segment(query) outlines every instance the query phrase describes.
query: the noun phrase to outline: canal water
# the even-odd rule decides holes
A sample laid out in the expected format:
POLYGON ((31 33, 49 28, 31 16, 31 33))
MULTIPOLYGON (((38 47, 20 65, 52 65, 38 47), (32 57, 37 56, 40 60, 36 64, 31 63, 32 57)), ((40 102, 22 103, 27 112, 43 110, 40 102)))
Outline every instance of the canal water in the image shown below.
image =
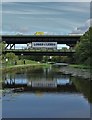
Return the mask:
POLYGON ((72 77, 69 75, 65 75, 59 72, 60 68, 54 67, 48 67, 50 68, 42 67, 34 68, 34 67, 29 69, 18 71, 14 71, 10 73, 3 74, 3 79, 5 86, 4 84, 3 91, 3 100, 2 105, 3 111, 2 109, 3 117, 4 118, 90 118, 90 106, 92 102, 92 100, 90 96, 90 84, 89 80, 86 80, 78 78, 72 77), (51 81, 56 82, 59 87, 59 90, 55 88, 55 90, 52 90, 52 91, 47 88, 48 90, 38 89, 26 91, 12 91, 16 88, 10 87, 11 80, 12 81, 16 84, 13 85, 22 85, 27 83, 27 84, 33 81, 43 81, 43 82, 47 81, 51 81))

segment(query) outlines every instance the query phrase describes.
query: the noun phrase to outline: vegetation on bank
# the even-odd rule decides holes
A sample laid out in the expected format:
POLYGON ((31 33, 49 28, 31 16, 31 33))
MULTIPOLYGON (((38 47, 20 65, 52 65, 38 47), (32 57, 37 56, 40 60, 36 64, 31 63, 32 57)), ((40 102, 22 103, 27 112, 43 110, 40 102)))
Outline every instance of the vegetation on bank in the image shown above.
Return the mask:
POLYGON ((74 64, 70 65, 70 67, 78 68, 83 69, 91 69, 92 68, 91 57, 92 53, 91 48, 92 43, 91 45, 92 33, 92 27, 90 27, 88 31, 80 38, 80 42, 77 43, 75 47, 75 50, 76 52, 74 56, 74 64))
POLYGON ((30 63, 30 65, 34 64, 38 64, 39 62, 34 61, 30 60, 22 60, 16 59, 18 60, 13 59, 15 60, 10 60, 12 61, 9 60, 2 63, 2 66, 3 68, 8 67, 12 67, 16 66, 14 67, 18 66, 29 65, 30 63))
POLYGON ((80 79, 79 77, 79 79, 75 77, 72 77, 71 79, 74 85, 76 86, 77 90, 81 92, 82 94, 83 92, 83 96, 84 95, 87 100, 88 98, 88 101, 92 103, 92 99, 90 87, 92 86, 92 82, 89 81, 91 80, 83 80, 82 78, 80 79))
MULTIPOLYGON (((30 65, 42 65, 47 63, 48 62, 60 62, 72 64, 74 65, 70 65, 71 67, 87 69, 90 68, 91 62, 90 63, 91 57, 91 44, 92 32, 92 28, 90 27, 88 31, 80 38, 80 42, 77 43, 75 47, 75 49, 74 47, 76 53, 72 56, 68 57, 69 56, 26 56, 20 55, 22 56, 17 56, 13 53, 8 53, 5 55, 0 55, 0 60, 3 62, 1 63, 3 68, 5 69, 5 67, 7 68, 18 67, 16 68, 30 65)), ((5 48, 5 43, 3 42, 0 43, 0 49, 1 47, 0 51, 3 51, 5 48)), ((63 49, 66 50, 66 48, 63 49)))
POLYGON ((16 71, 20 71, 25 69, 25 70, 30 68, 34 68, 37 67, 35 68, 39 67, 37 68, 42 67, 48 67, 51 65, 47 63, 42 63, 28 60, 25 60, 25 65, 22 60, 18 60, 17 63, 17 65, 6 63, 8 64, 4 67, 0 68, 1 71, 2 69, 2 72, 9 72, 16 71))
POLYGON ((90 65, 80 64, 70 64, 69 66, 74 68, 85 69, 90 69, 90 65))
POLYGON ((91 54, 92 54, 91 50, 91 46, 92 32, 92 27, 90 27, 88 31, 80 38, 80 42, 77 43, 75 49, 76 53, 75 54, 75 63, 79 64, 90 65, 91 63, 91 54))

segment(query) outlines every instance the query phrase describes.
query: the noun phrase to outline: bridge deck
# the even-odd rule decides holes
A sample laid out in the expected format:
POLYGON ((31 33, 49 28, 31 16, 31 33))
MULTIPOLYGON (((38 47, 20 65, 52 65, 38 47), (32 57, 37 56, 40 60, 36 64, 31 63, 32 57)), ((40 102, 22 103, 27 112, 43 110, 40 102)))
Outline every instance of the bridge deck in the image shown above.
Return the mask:
POLYGON ((18 36, 19 35, 15 36, 14 35, 12 36, 7 35, 9 36, 5 35, 3 35, 2 37, 2 41, 4 41, 8 44, 26 44, 32 42, 57 42, 59 44, 76 44, 77 42, 78 41, 79 41, 81 36, 77 36, 79 35, 75 36, 65 35, 61 36, 59 35, 60 36, 55 35, 53 36, 49 35, 45 36, 32 36, 34 35, 29 36, 25 35, 27 36, 22 35, 18 36))
POLYGON ((60 50, 56 51, 40 51, 42 50, 38 51, 24 50, 7 50, 3 51, 3 55, 4 54, 12 52, 16 54, 14 55, 28 55, 26 56, 30 55, 34 55, 47 56, 69 56, 74 54, 76 52, 74 50, 70 51, 72 50, 66 51, 58 51, 60 50))

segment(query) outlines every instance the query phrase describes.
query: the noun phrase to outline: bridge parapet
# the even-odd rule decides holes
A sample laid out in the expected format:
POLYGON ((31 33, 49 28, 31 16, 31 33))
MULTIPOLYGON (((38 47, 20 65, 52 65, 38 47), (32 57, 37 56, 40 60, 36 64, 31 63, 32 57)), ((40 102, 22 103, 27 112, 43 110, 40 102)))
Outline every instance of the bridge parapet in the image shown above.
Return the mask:
POLYGON ((16 36, 12 35, 14 36, 10 35, 11 36, 7 35, 3 35, 2 37, 2 41, 4 41, 8 44, 25 44, 33 42, 57 42, 59 44, 69 44, 70 46, 70 44, 74 45, 78 42, 76 41, 80 41, 80 37, 82 37, 77 35, 75 36, 65 35, 59 36, 61 35, 53 35, 55 36, 50 35, 44 36, 45 35, 41 36, 26 36, 28 35, 24 36, 25 35, 21 36, 16 35, 18 36, 16 36))
POLYGON ((57 50, 58 51, 54 50, 45 51, 37 50, 4 50, 3 53, 4 54, 12 52, 16 54, 14 55, 24 55, 28 56, 32 55, 45 56, 70 56, 74 54, 75 52, 75 50, 69 50, 65 51, 57 50))

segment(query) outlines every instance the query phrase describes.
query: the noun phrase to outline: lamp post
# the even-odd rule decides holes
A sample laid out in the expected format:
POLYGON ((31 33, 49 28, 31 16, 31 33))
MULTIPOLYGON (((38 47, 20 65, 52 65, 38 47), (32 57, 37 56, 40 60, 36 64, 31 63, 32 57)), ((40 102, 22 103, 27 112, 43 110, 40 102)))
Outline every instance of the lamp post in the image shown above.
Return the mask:
POLYGON ((21 59, 23 62, 23 52, 21 55, 21 59))
POLYGON ((52 58, 52 56, 50 56, 50 61, 52 58))
POLYGON ((7 66, 8 58, 5 59, 6 66, 7 66))

